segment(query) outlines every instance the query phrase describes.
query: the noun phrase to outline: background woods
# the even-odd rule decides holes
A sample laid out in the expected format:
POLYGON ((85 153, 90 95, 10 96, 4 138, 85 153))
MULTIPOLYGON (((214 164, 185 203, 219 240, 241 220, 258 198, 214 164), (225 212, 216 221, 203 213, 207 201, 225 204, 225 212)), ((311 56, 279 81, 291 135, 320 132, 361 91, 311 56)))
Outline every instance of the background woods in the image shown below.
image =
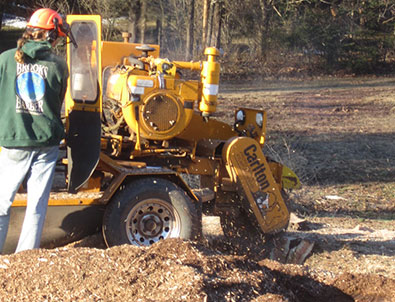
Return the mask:
MULTIPOLYGON (((214 46, 222 50, 223 72, 229 71, 240 76, 252 72, 265 76, 287 74, 309 74, 341 72, 359 74, 392 72, 395 59, 395 4, 393 0, 193 0, 51 0, 18 0, 14 1, 0 0, 0 19, 13 15, 28 17, 34 9, 45 6, 53 8, 63 14, 100 14, 104 21, 103 39, 121 40, 121 33, 125 31, 131 33, 131 42, 155 43, 161 44, 162 54, 172 59, 200 59, 205 46, 214 46)), ((3 25, 1 35, 3 41, 6 29, 3 25)))

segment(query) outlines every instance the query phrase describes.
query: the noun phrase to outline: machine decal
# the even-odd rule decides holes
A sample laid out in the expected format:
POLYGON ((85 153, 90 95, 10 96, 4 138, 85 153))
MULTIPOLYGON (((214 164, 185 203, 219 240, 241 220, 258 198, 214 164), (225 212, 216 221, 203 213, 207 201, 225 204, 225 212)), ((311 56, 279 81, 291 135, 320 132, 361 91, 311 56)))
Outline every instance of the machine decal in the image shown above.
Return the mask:
POLYGON ((203 90, 204 94, 209 95, 218 95, 218 90, 219 86, 215 84, 205 84, 203 88, 203 90))
POLYGON ((256 200, 256 202, 261 212, 265 211, 265 210, 269 209, 269 194, 261 192, 262 191, 258 191, 254 193, 253 194, 254 200, 256 200))
POLYGON ((144 87, 154 87, 154 82, 153 80, 137 79, 137 86, 144 87))
POLYGON ((251 167, 257 182, 258 182, 260 189, 263 191, 268 188, 270 184, 269 183, 268 181, 265 173, 266 169, 264 164, 260 162, 256 153, 257 149, 255 145, 251 145, 246 148, 245 147, 244 153, 247 157, 247 161, 248 161, 250 167, 251 167))
POLYGON ((144 91, 144 87, 132 86, 131 87, 131 93, 134 94, 140 94, 140 95, 144 94, 145 90, 144 91))

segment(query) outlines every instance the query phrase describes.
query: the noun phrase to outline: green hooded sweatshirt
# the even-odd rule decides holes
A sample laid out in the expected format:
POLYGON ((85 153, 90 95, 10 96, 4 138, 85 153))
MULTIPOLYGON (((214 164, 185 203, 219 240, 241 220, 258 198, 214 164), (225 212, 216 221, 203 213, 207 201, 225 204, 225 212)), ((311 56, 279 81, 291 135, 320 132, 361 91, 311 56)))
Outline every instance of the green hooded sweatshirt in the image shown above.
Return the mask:
POLYGON ((46 41, 28 41, 21 47, 24 53, 25 63, 21 64, 16 62, 14 58, 16 48, 3 52, 0 56, 0 146, 7 147, 34 147, 58 145, 64 137, 64 130, 61 118, 61 109, 67 85, 68 70, 66 62, 61 58, 52 52, 51 44, 46 41))

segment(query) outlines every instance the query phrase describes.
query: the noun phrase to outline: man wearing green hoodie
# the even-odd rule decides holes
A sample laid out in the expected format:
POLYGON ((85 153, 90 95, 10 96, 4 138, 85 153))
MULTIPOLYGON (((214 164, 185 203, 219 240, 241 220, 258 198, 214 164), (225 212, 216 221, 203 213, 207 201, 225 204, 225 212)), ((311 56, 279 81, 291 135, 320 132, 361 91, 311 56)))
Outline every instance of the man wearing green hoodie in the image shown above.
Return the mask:
POLYGON ((17 48, 3 52, 0 56, 0 158, 0 251, 1 253, 7 234, 10 216, 10 207, 22 182, 27 179, 27 203, 26 212, 16 251, 39 248, 52 183, 59 150, 59 144, 64 136, 64 130, 61 118, 61 109, 67 85, 68 71, 66 62, 52 51, 60 37, 64 37, 68 32, 68 27, 59 14, 51 9, 43 8, 34 12, 21 39, 18 40, 17 48))

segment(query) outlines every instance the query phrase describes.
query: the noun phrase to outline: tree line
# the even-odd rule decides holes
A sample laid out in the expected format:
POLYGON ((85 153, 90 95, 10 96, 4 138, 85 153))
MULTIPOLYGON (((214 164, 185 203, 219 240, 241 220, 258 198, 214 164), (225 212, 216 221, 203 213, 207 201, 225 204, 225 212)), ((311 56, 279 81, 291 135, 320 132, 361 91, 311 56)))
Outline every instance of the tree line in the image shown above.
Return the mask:
POLYGON ((327 72, 339 70, 355 73, 375 73, 392 70, 395 60, 395 2, 391 0, 210 0, 21 0, 11 1, 0 0, 0 19, 5 12, 28 16, 38 7, 50 7, 63 14, 100 14, 103 19, 103 40, 121 40, 121 33, 126 31, 131 34, 130 42, 161 44, 162 51, 172 59, 183 59, 188 60, 200 58, 206 46, 215 46, 222 51, 222 59, 242 71, 252 68, 261 73, 270 72, 270 70, 291 67, 295 70, 308 68, 321 69, 327 72))

